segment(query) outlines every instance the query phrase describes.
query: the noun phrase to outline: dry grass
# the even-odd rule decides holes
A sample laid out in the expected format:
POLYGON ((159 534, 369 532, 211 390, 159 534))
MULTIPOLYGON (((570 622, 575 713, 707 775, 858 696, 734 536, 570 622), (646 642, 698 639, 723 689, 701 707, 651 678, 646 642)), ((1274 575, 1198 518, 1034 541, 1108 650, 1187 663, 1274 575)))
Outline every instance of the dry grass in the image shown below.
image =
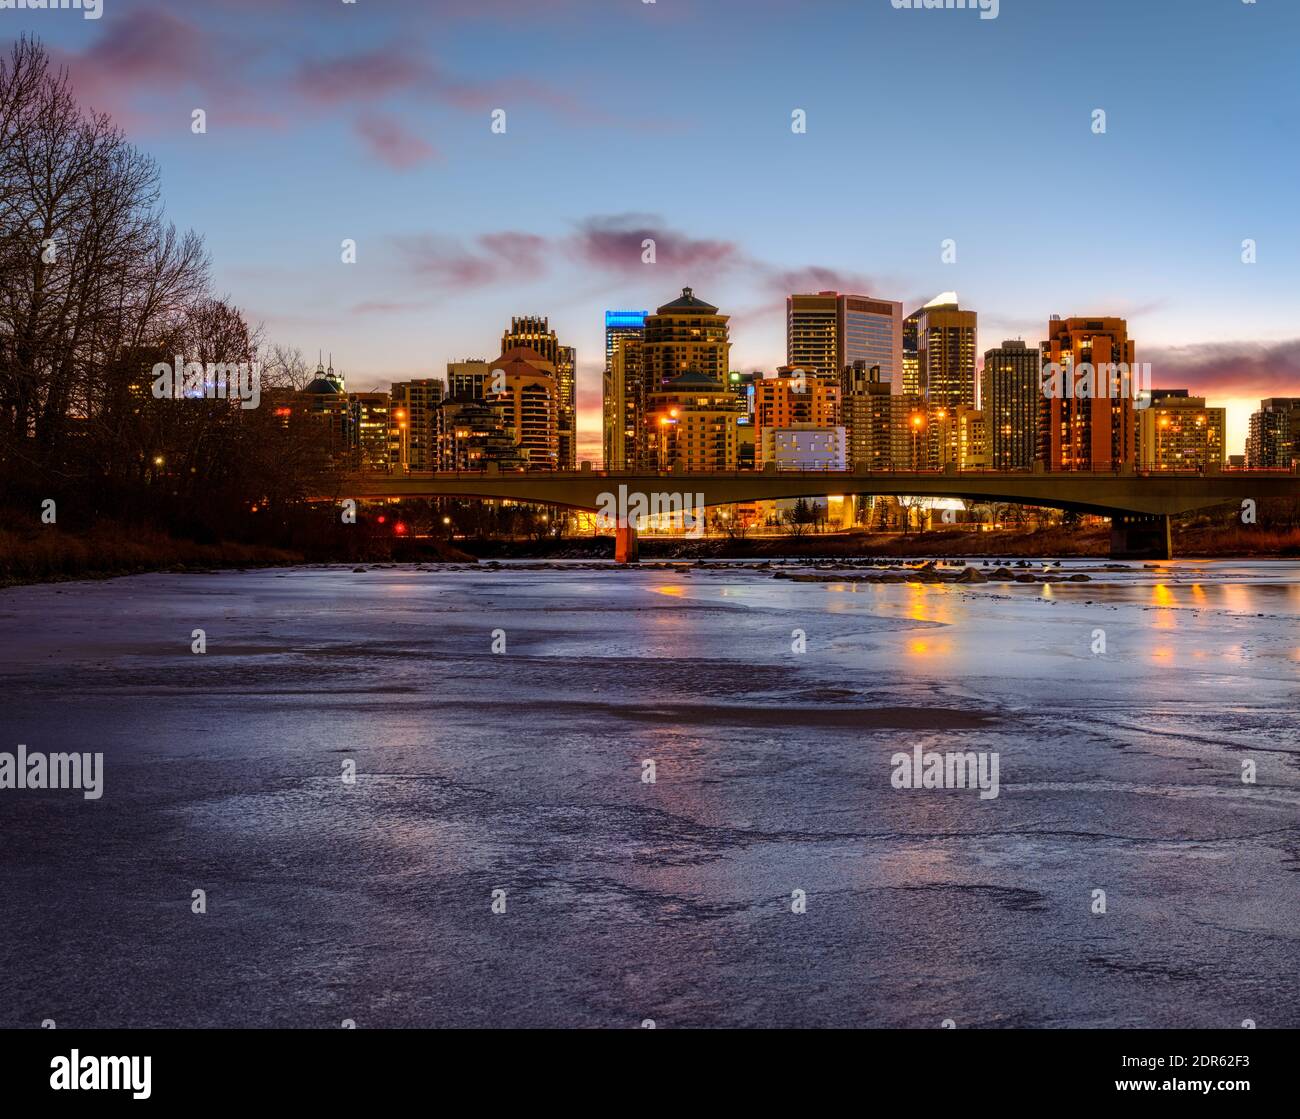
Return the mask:
POLYGON ((53 526, 39 530, 22 532, 0 529, 0 585, 68 579, 95 578, 173 568, 177 566, 220 567, 301 563, 302 556, 282 549, 230 543, 202 544, 173 538, 154 531, 104 525, 83 534, 70 535, 53 526))

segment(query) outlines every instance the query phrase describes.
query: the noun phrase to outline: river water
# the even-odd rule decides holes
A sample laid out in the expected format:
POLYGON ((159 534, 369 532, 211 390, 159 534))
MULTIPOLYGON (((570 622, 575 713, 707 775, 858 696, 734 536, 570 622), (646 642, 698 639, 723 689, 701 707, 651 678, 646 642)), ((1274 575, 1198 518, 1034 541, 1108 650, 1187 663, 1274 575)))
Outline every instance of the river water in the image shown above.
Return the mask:
POLYGON ((326 568, 145 576, 0 591, 1 751, 103 753, 102 797, 67 789, 0 789, 0 1026, 297 1026, 596 1026, 732 1026, 1183 1027, 1300 1026, 1300 564, 1182 562, 1110 573, 1082 561, 1093 582, 982 586, 792 582, 768 571, 718 565, 630 570, 569 566, 326 568), (915 750, 997 755, 997 797, 967 788, 895 788, 893 755, 915 750))

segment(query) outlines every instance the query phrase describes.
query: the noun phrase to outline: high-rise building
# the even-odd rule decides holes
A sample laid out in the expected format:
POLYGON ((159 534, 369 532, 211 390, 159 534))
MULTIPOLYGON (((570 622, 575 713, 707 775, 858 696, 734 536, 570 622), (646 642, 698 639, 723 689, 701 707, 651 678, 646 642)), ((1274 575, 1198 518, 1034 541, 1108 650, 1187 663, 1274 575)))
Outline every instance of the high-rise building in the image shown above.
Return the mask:
POLYGON ((1136 367, 1135 342, 1129 338, 1125 319, 1073 317, 1064 320, 1055 315, 1049 323, 1048 338, 1042 345, 1042 365, 1053 365, 1062 371, 1061 391, 1056 391, 1045 372, 1040 403, 1039 456, 1049 470, 1117 471, 1135 465, 1136 431, 1134 400, 1130 391, 1118 391, 1105 370, 1111 366, 1136 367))
POLYGON ((1140 468, 1152 470, 1203 470, 1222 466, 1225 460, 1226 408, 1207 406, 1205 397, 1192 397, 1186 389, 1152 391, 1150 406, 1138 411, 1137 444, 1137 462, 1140 468))
POLYGON ((790 367, 820 376, 838 378, 845 368, 858 361, 881 368, 881 381, 892 384, 901 380, 903 371, 902 303, 825 290, 816 294, 798 294, 787 297, 787 362, 790 367))
POLYGON ((512 318, 510 327, 503 334, 501 348, 502 355, 519 348, 530 349, 554 368, 557 385, 557 426, 558 450, 557 465, 559 469, 573 469, 576 464, 576 356, 573 348, 560 345, 556 334, 550 327, 546 317, 526 316, 512 318))
POLYGON ((717 308, 695 297, 692 288, 683 288, 681 297, 660 307, 645 319, 642 353, 643 383, 647 396, 664 388, 670 381, 687 372, 698 373, 725 385, 730 368, 729 316, 719 314, 717 308))
POLYGON ((891 419, 890 397, 893 386, 880 381, 880 368, 859 360, 846 367, 841 373, 840 414, 846 433, 846 460, 855 469, 888 470, 891 466, 889 427, 891 419))
POLYGON ((955 293, 945 293, 914 313, 916 334, 918 389, 933 406, 950 407, 976 404, 976 357, 977 313, 960 309, 955 293))
POLYGON ((1246 465, 1251 468, 1292 469, 1300 458, 1300 397, 1288 398, 1268 398, 1261 400, 1260 409, 1251 415, 1246 452, 1246 465))
POLYGON ((981 407, 987 423, 989 464, 992 470, 1030 470, 1038 451, 1038 423, 1042 396, 1041 353, 1037 347, 1031 347, 1021 340, 1010 340, 985 353, 980 395, 981 407))
POLYGON ((482 359, 465 359, 459 362, 448 362, 447 367, 447 385, 446 398, 454 400, 481 400, 485 397, 494 365, 482 359))
POLYGON ((362 471, 389 471, 393 454, 390 394, 382 392, 353 392, 348 395, 349 419, 349 442, 352 469, 362 471))
POLYGON ((637 439, 644 410, 643 385, 641 374, 641 348, 647 311, 605 311, 606 361, 602 387, 603 415, 603 458, 606 469, 626 469, 637 461, 637 439))
POLYGON ((492 366, 494 377, 488 384, 484 400, 502 411, 502 424, 513 429, 517 444, 533 469, 557 469, 559 461, 558 400, 558 383, 554 365, 529 348, 520 346, 505 352, 492 366))
POLYGON ((906 395, 923 395, 924 389, 921 379, 918 334, 918 325, 921 311, 919 310, 904 319, 902 330, 902 392, 906 395))
POLYGON ((678 464, 694 470, 732 470, 737 468, 739 453, 738 425, 744 414, 744 402, 720 379, 691 371, 673 378, 664 386, 648 394, 644 425, 646 432, 641 467, 651 471, 667 470, 678 464))
POLYGON ((391 387, 391 415, 394 433, 392 462, 406 471, 429 471, 437 469, 437 409, 444 397, 444 384, 438 378, 423 378, 404 382, 393 383, 391 387))

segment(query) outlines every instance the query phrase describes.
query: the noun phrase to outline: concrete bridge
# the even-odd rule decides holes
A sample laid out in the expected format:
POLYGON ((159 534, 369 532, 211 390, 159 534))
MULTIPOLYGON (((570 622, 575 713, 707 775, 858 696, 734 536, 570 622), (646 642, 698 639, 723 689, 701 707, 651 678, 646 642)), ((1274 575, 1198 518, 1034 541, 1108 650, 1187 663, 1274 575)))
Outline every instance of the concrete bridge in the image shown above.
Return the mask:
MULTIPOLYGON (((774 471, 700 472, 680 469, 665 473, 618 472, 585 468, 574 472, 497 472, 358 474, 342 478, 337 498, 464 498, 508 500, 598 511, 626 486, 625 494, 686 495, 686 500, 705 507, 835 494, 953 498, 974 502, 1001 502, 1069 510, 1111 518, 1111 553, 1114 558, 1172 558, 1170 518, 1181 513, 1300 495, 1300 475, 1294 472, 1230 470, 1205 472, 1099 473, 1078 472, 866 471, 774 471)), ((620 562, 636 561, 636 528, 619 527, 616 550, 620 562)))

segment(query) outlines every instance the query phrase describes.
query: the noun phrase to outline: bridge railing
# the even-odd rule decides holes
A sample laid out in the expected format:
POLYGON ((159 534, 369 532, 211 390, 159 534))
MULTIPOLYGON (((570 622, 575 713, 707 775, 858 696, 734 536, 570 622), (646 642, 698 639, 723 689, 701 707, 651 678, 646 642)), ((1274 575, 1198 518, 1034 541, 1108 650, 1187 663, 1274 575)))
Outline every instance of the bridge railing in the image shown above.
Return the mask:
POLYGON ((351 477, 396 478, 472 478, 504 475, 519 478, 552 476, 556 474, 593 474, 606 477, 655 475, 670 479, 676 474, 706 474, 721 477, 744 477, 771 472, 828 478, 858 476, 862 474, 922 476, 938 478, 946 476, 1008 476, 1024 478, 1042 474, 1126 478, 1212 477, 1216 475, 1278 477, 1297 475, 1297 469, 1226 466, 1208 469, 1146 466, 1124 470, 1114 468, 1081 470, 1039 471, 1028 469, 963 468, 853 467, 830 467, 817 462, 784 463, 774 468, 761 466, 720 468, 710 463, 677 462, 671 469, 657 471, 640 468, 606 468, 599 461, 585 460, 579 470, 559 471, 546 469, 502 470, 488 466, 472 469, 414 471, 397 466, 348 472, 351 477))

